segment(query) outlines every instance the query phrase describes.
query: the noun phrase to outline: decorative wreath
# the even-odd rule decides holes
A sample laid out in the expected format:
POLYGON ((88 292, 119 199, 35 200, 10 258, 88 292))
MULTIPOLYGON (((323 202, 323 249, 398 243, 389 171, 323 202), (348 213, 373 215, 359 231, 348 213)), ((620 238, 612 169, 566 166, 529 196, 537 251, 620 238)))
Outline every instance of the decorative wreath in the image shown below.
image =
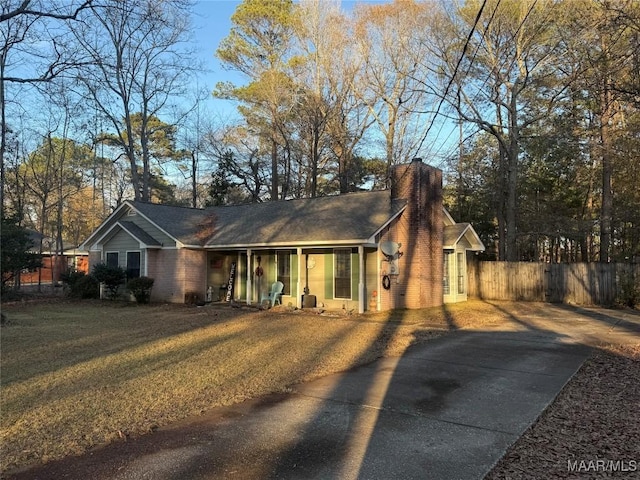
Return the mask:
POLYGON ((263 275, 263 268, 260 266, 259 265, 256 269, 255 274, 259 277, 263 275))
POLYGON ((385 290, 389 290, 391 285, 391 281, 389 275, 384 275, 382 279, 382 285, 385 290))

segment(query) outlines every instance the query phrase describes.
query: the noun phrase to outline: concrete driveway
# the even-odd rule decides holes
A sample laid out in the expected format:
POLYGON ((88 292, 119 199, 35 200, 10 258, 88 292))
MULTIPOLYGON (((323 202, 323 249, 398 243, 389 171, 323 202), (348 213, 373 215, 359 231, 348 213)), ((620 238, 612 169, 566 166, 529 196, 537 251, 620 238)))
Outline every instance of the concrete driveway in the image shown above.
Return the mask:
POLYGON ((122 480, 153 479, 357 479, 481 479, 555 397, 597 344, 639 342, 640 338, 640 315, 632 312, 550 306, 539 317, 513 317, 510 323, 481 331, 461 330, 409 349, 403 357, 383 359, 372 364, 295 387, 290 393, 265 397, 229 407, 215 409, 209 413, 140 438, 108 446, 76 458, 70 458, 21 473, 13 478, 122 480))

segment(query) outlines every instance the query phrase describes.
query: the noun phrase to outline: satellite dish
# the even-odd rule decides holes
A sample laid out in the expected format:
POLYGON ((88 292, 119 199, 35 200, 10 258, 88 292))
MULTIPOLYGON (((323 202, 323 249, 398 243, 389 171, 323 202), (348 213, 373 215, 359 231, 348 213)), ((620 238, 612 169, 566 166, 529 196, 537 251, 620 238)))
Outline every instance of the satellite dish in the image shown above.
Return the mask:
POLYGON ((385 241, 380 243, 380 249, 384 255, 391 257, 395 255, 399 252, 399 248, 401 247, 401 244, 394 242, 389 241, 385 241))

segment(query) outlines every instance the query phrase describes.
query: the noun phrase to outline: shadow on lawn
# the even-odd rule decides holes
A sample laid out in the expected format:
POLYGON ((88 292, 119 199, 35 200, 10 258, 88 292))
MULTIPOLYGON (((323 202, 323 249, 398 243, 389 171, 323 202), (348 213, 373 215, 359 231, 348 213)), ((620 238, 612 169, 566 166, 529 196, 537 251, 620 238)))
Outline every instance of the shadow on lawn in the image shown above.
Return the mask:
MULTIPOLYGON (((519 331, 459 331, 454 316, 443 306, 444 320, 453 334, 435 339, 423 347, 411 346, 402 356, 387 358, 360 366, 348 372, 326 376, 311 383, 294 385, 292 394, 270 395, 229 407, 214 409, 209 414, 159 430, 154 434, 97 449, 90 454, 51 463, 12 477, 18 479, 51 478, 93 478, 97 480, 135 478, 191 479, 220 478, 262 479, 267 478, 478 478, 490 469, 502 454, 537 417, 587 356, 589 349, 580 345, 564 343, 562 335, 537 327, 525 318, 506 310, 510 321, 522 327, 519 331)), ((382 325, 376 341, 363 349, 358 361, 366 363, 373 349, 388 346, 402 324, 402 316, 382 325)), ((333 336, 318 361, 337 354, 342 339, 333 336)), ((308 365, 290 367, 303 376, 308 365)))
MULTIPOLYGON (((15 382, 22 382, 34 377, 69 368, 147 345, 211 325, 218 321, 218 311, 211 309, 204 315, 197 315, 195 308, 183 306, 160 307, 156 305, 138 306, 129 303, 122 306, 95 302, 66 302, 60 306, 52 305, 27 305, 27 311, 35 308, 35 312, 29 316, 40 315, 38 319, 14 320, 19 315, 13 315, 12 323, 3 333, 3 385, 8 386, 15 382), (51 320, 47 309, 77 309, 80 313, 70 313, 68 318, 51 320), (180 321, 157 321, 159 315, 174 315, 180 321), (12 344, 14 335, 16 347, 12 344)), ((24 308, 15 312, 24 314, 24 308)), ((231 317, 223 320, 232 321, 231 317)))

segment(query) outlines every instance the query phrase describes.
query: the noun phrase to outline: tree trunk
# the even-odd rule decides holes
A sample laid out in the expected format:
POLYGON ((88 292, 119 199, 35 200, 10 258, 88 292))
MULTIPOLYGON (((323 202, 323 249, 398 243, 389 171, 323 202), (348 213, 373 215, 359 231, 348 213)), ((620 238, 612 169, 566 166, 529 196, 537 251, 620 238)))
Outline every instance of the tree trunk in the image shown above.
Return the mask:
POLYGON ((498 169, 498 187, 499 189, 496 200, 496 217, 498 221, 498 260, 503 261, 507 261, 507 241, 506 237, 507 225, 506 211, 507 197, 508 195, 506 189, 506 171, 507 155, 501 142, 500 144, 499 151, 500 151, 498 169))
POLYGON ((140 130, 139 134, 142 153, 142 167, 141 196, 141 201, 148 202, 151 200, 151 190, 150 186, 151 182, 150 159, 149 146, 149 130, 148 123, 149 119, 146 113, 142 111, 140 130))
POLYGON ((518 99, 521 89, 522 84, 519 77, 512 86, 508 112, 508 123, 509 127, 508 140, 508 149, 506 149, 507 162, 506 183, 507 190, 506 201, 506 261, 518 261, 517 240, 517 193, 519 162, 520 140, 518 120, 518 99))
POLYGON ((318 145, 319 141, 319 137, 317 129, 314 127, 311 149, 311 190, 310 194, 311 198, 315 198, 317 195, 317 185, 319 154, 319 149, 318 145))
POLYGON ((6 122, 5 95, 5 87, 4 74, 6 58, 4 52, 0 56, 0 163, 0 218, 5 219, 4 208, 5 178, 5 163, 6 141, 6 133, 7 129, 6 122))
MULTIPOLYGON (((611 187, 611 178, 613 171, 612 158, 612 143, 610 123, 613 117, 613 95, 611 91, 611 76, 606 59, 603 66, 603 73, 600 97, 600 146, 602 150, 601 161, 602 159, 602 207, 600 213, 600 261, 607 264, 611 259, 611 227, 613 212, 613 193, 611 187)), ((603 53, 607 51, 608 43, 604 35, 601 41, 603 53)))
POLYGON ((602 165, 602 196, 601 215, 600 234, 601 240, 599 261, 607 263, 610 261, 611 245, 611 230, 613 206, 612 181, 613 168, 611 154, 612 156, 612 146, 611 131, 609 123, 612 117, 612 97, 609 83, 611 79, 607 78, 604 81, 603 90, 600 97, 601 104, 600 125, 600 139, 602 151, 601 159, 602 165))

